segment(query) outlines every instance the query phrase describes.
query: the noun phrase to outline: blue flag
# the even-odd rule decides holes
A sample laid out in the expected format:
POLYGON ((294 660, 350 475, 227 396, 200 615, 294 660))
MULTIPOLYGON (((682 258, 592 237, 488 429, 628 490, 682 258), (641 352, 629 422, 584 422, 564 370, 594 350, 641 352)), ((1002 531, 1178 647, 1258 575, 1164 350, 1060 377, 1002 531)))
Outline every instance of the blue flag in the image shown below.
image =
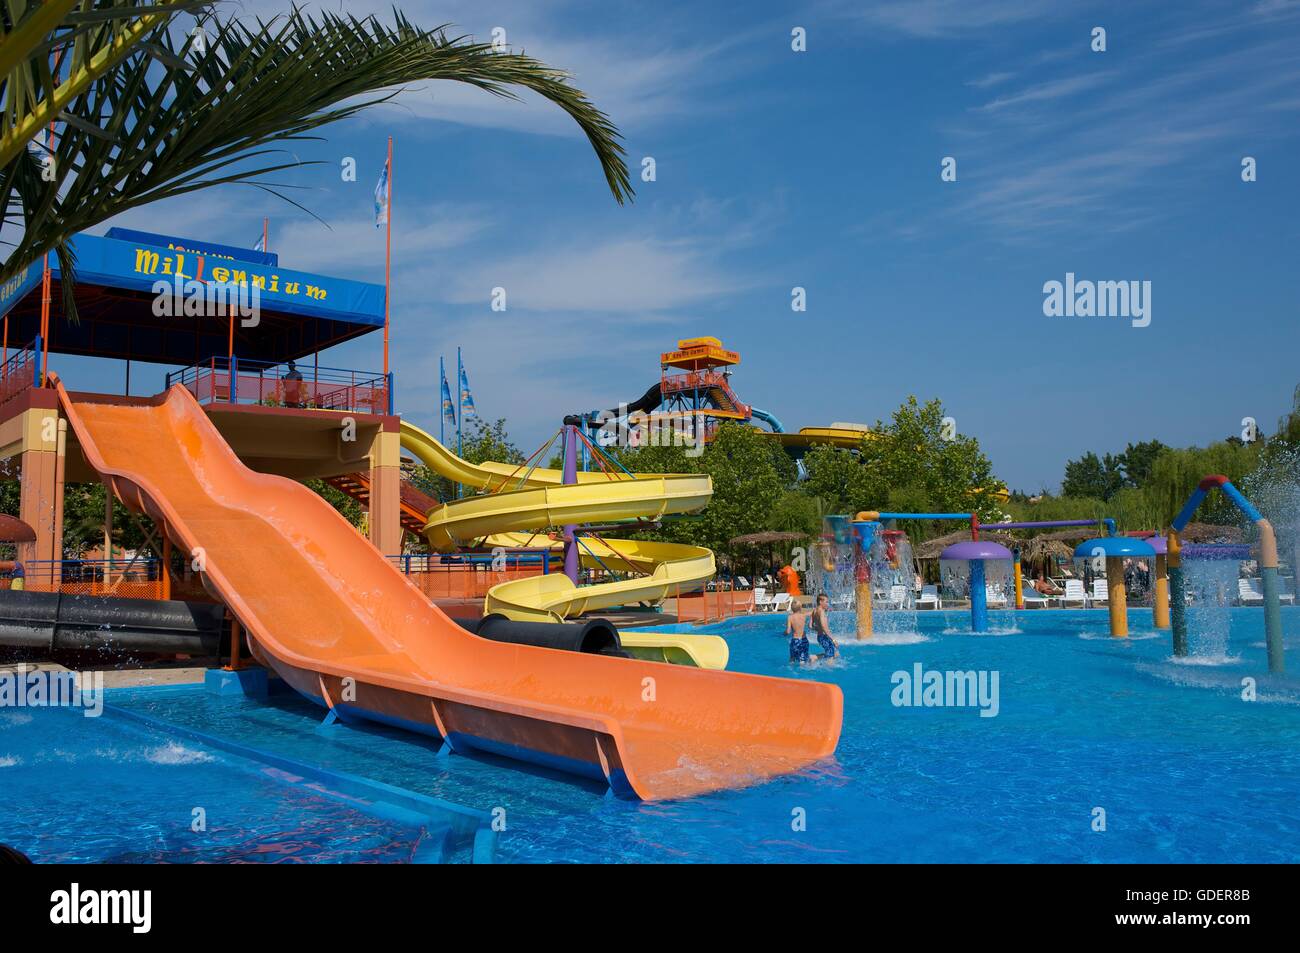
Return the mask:
POLYGON ((442 417, 444 421, 454 427, 457 423, 456 418, 455 406, 452 400, 448 382, 444 372, 442 376, 441 385, 442 417))
POLYGON ((382 227, 388 223, 389 213, 389 169, 387 161, 383 168, 375 189, 374 197, 375 213, 375 222, 376 228, 382 227))
POLYGON ((473 398, 469 387, 465 370, 463 364, 460 369, 460 407, 462 420, 467 417, 477 416, 473 398))

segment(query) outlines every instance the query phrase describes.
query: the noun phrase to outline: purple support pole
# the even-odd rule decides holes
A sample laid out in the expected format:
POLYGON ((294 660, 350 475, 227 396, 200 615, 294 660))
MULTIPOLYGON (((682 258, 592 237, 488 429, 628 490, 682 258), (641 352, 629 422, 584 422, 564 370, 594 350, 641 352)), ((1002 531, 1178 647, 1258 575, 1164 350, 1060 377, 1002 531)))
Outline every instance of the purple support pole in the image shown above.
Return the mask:
MULTIPOLYGON (((564 547, 564 572, 576 585, 579 581, 579 555, 575 534, 576 524, 567 524, 563 527, 564 547)), ((576 427, 569 425, 564 427, 563 445, 564 449, 563 482, 567 485, 577 483, 576 448, 577 441, 576 427)))

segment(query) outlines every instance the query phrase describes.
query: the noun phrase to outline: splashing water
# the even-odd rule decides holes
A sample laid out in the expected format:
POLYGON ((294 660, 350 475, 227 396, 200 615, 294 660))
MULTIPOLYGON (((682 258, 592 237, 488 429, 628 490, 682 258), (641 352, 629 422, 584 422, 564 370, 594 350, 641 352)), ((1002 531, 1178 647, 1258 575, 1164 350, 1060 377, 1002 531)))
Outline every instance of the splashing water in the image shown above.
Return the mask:
MULTIPOLYGON (((883 534, 877 536, 868 555, 873 599, 873 631, 883 641, 912 641, 918 632, 914 585, 914 561, 910 542, 900 533, 887 538, 883 534)), ((836 536, 834 527, 828 523, 823 539, 814 547, 812 563, 807 573, 808 586, 813 595, 826 594, 831 604, 831 630, 836 637, 851 636, 856 632, 857 596, 857 548, 850 536, 836 536)))
POLYGON ((1226 662, 1230 660, 1227 651, 1230 620, 1230 608, 1237 591, 1239 571, 1239 562, 1220 559, 1184 559, 1184 587, 1193 600, 1186 610, 1189 658, 1202 664, 1226 662))

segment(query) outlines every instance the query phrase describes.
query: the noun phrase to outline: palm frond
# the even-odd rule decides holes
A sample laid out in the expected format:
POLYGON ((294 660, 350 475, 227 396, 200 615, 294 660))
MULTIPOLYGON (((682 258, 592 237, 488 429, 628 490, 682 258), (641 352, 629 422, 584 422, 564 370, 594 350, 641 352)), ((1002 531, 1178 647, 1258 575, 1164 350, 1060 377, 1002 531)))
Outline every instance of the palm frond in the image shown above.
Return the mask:
POLYGON ((19 0, 4 0, 0 12, 5 32, 0 44, 0 74, 5 107, 0 112, 0 166, 8 163, 82 92, 113 69, 139 45, 146 42, 178 12, 207 5, 195 0, 155 0, 150 5, 136 0, 49 0, 35 4, 19 0))
POLYGON ((395 96, 403 85, 424 80, 447 80, 469 84, 498 96, 517 97, 517 90, 529 89, 567 112, 586 135, 616 201, 623 203, 633 192, 617 128, 562 72, 524 54, 498 52, 489 44, 445 36, 444 28, 420 30, 397 11, 391 28, 375 19, 325 13, 315 18, 296 8, 282 17, 250 24, 237 18, 204 18, 209 40, 204 51, 196 49, 190 36, 177 41, 169 30, 154 35, 168 58, 135 49, 112 71, 80 92, 66 108, 68 119, 57 136, 53 180, 32 182, 32 167, 22 153, 0 170, 0 210, 6 224, 22 227, 22 237, 0 268, 0 282, 45 252, 65 244, 72 236, 127 210, 213 185, 238 182, 265 185, 264 176, 300 163, 271 158, 268 147, 310 137, 309 133, 395 96))

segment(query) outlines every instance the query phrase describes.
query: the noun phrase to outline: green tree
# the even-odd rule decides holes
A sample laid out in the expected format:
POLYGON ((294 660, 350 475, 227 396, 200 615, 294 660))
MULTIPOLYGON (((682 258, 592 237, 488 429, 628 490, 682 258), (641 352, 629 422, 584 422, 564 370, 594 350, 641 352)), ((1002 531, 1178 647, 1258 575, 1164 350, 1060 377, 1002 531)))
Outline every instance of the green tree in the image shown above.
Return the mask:
MULTIPOLYGON (((1000 515, 997 494, 1005 488, 992 474, 992 465, 973 436, 951 432, 941 401, 935 398, 922 404, 912 395, 894 413, 888 423, 879 421, 855 452, 815 446, 803 460, 807 478, 804 491, 825 499, 841 512, 868 510, 975 512, 988 521, 1000 515)), ((915 526, 910 528, 920 539, 948 528, 915 526)))
POLYGON ((699 514, 666 520, 660 530, 641 535, 649 538, 700 545, 726 553, 732 537, 770 529, 773 513, 796 475, 795 468, 778 443, 754 428, 734 423, 723 423, 702 453, 695 455, 692 449, 682 446, 648 446, 621 450, 616 455, 620 463, 632 472, 657 473, 706 473, 712 478, 713 495, 707 507, 699 514))
MULTIPOLYGON (((465 421, 462 430, 460 457, 472 463, 497 462, 511 464, 524 464, 526 456, 509 438, 505 418, 499 418, 490 422, 476 416, 465 421)), ((455 483, 435 473, 423 464, 407 469, 407 478, 426 493, 442 501, 454 499, 456 495, 455 483)), ((477 491, 463 487, 463 495, 472 495, 477 491)))
POLYGON ((1155 461, 1159 454, 1169 448, 1157 439, 1135 443, 1129 443, 1119 458, 1125 481, 1126 487, 1143 487, 1149 478, 1155 461))
MULTIPOLYGON (((1207 446, 1165 450, 1155 460, 1145 489, 1165 525, 1177 513, 1203 476, 1222 473, 1238 486, 1258 466, 1262 447, 1261 443, 1246 444, 1224 440, 1207 446)), ((1241 515, 1221 493, 1210 493, 1197 511, 1194 520, 1219 524, 1238 524, 1241 515)))
POLYGON ((1090 450, 1077 460, 1067 461, 1062 486, 1062 495, 1069 497, 1094 497, 1104 500, 1109 499, 1124 486, 1123 458, 1107 453, 1102 459, 1090 450))

